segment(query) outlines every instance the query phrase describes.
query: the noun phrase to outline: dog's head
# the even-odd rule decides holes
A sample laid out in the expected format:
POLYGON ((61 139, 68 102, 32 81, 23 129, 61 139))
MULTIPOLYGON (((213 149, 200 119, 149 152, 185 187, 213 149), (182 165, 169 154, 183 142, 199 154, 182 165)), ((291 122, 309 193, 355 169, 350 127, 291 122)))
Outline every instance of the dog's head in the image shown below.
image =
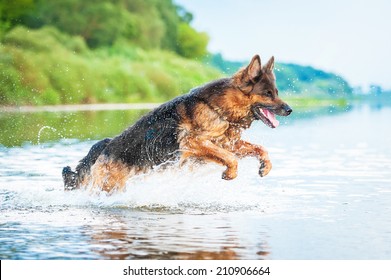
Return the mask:
POLYGON ((263 121, 267 125, 272 128, 278 127, 279 122, 275 119, 275 114, 282 116, 287 116, 293 111, 288 104, 282 101, 278 95, 278 90, 276 86, 276 80, 273 72, 274 68, 274 57, 271 57, 269 61, 263 66, 261 64, 261 60, 259 55, 255 55, 247 67, 238 71, 233 77, 234 83, 243 96, 242 101, 245 102, 250 114, 254 119, 263 121))

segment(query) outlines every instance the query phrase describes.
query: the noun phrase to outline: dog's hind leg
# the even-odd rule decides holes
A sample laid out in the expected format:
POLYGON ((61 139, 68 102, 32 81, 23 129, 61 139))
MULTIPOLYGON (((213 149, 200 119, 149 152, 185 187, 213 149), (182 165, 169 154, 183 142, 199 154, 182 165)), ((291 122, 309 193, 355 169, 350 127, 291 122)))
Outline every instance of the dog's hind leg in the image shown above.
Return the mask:
POLYGON ((90 173, 91 167, 96 161, 99 156, 106 147, 111 141, 110 137, 100 141, 93 145, 88 153, 84 158, 80 160, 74 173, 69 166, 63 168, 62 175, 64 183, 64 190, 72 190, 77 189, 84 185, 89 181, 90 177, 90 173))
POLYGON ((127 179, 136 173, 141 171, 141 168, 131 167, 119 160, 111 159, 104 155, 100 155, 91 169, 91 180, 90 189, 93 193, 97 190, 101 190, 106 192, 110 194, 114 191, 124 191, 126 186, 127 179))

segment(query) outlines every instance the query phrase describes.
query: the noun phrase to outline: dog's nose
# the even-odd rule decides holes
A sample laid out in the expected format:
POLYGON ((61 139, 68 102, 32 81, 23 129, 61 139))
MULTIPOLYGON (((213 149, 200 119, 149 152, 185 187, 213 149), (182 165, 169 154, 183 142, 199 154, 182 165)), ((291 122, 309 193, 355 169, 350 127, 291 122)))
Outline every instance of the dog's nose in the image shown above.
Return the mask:
POLYGON ((292 109, 289 105, 285 105, 284 108, 285 111, 287 115, 291 114, 293 110, 292 109))

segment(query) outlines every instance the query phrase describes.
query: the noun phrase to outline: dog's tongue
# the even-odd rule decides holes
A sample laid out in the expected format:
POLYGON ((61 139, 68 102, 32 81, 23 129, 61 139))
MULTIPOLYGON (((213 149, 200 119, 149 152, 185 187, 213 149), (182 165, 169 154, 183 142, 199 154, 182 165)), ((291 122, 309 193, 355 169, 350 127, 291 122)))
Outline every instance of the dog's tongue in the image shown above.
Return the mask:
POLYGON ((266 109, 261 109, 264 115, 272 124, 274 128, 278 126, 279 125, 279 121, 276 119, 274 114, 268 110, 266 109))

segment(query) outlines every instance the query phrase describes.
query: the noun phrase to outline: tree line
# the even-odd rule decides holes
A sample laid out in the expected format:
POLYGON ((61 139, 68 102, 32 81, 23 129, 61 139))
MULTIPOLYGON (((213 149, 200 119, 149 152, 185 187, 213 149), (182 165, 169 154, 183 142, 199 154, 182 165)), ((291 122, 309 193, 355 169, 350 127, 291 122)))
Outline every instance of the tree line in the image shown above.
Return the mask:
POLYGON ((176 4, 171 0, 58 0, 54 1, 40 0, 0 0, 0 25, 1 33, 4 34, 17 25, 22 25, 32 29, 38 29, 47 25, 52 26, 65 33, 74 36, 79 36, 84 39, 90 49, 112 46, 119 41, 125 41, 145 49, 152 49, 156 48, 174 52, 181 56, 188 58, 198 58, 207 55, 208 34, 193 29, 190 24, 193 18, 192 14, 176 4))

